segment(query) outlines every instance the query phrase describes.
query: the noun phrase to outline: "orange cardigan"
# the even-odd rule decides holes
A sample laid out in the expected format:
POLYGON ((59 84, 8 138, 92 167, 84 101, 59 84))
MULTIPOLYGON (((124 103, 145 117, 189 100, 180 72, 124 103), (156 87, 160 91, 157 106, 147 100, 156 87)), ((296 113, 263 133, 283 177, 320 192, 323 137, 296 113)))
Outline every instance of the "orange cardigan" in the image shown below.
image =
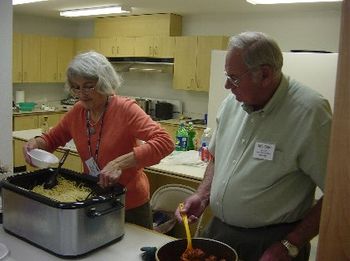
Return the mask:
MULTIPOLYGON (((101 170, 107 163, 116 158, 129 152, 134 151, 137 163, 137 167, 123 170, 119 182, 126 187, 126 209, 134 208, 140 206, 148 201, 150 197, 149 183, 146 175, 143 171, 143 167, 151 166, 160 162, 160 160, 172 152, 174 148, 173 141, 167 132, 161 128, 159 124, 151 119, 133 100, 118 96, 110 96, 109 103, 107 109, 104 115, 100 145, 97 163, 101 170), (144 140, 146 143, 139 146, 137 144, 137 140, 144 140)), ((47 143, 49 151, 53 151, 60 146, 64 146, 69 140, 73 139, 84 166, 84 172, 88 174, 88 170, 85 161, 90 158, 88 146, 88 138, 86 126, 86 110, 79 101, 74 105, 72 109, 66 113, 60 122, 46 134, 43 137, 47 143)), ((100 121, 94 126, 97 133, 91 136, 91 150, 93 155, 95 155, 95 150, 101 126, 100 121)))

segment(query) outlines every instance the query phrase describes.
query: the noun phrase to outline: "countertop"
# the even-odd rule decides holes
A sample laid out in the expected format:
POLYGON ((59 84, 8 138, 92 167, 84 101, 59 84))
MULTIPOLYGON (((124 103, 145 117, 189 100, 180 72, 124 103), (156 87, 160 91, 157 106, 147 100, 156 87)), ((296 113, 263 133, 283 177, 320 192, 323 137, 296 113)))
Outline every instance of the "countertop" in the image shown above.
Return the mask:
POLYGON ((16 117, 27 115, 44 114, 64 113, 68 111, 68 109, 63 107, 53 110, 49 110, 35 109, 31 111, 13 111, 13 116, 16 117))
MULTIPOLYGON (((178 119, 169 119, 167 120, 159 120, 158 122, 162 124, 177 125, 179 125, 181 121, 189 122, 192 120, 190 119, 182 119, 184 120, 178 119)), ((193 126, 197 128, 200 128, 205 129, 207 126, 203 124, 196 124, 194 123, 193 126)), ((193 121, 195 122, 196 120, 193 121)))
MULTIPOLYGON (((154 246, 158 248, 168 242, 175 239, 166 235, 131 224, 127 223, 125 225, 125 235, 121 240, 109 246, 97 250, 86 256, 79 258, 74 258, 74 260, 87 260, 101 261, 99 260, 108 261, 122 260, 129 261, 142 261, 140 248, 144 246, 154 246)), ((45 251, 31 244, 5 232, 1 225, 0 232, 0 243, 5 244, 10 251, 9 256, 4 260, 9 261, 41 261, 68 260, 56 256, 45 251)))
MULTIPOLYGON (((146 168, 147 170, 160 172, 177 176, 182 177, 189 178, 197 180, 202 180, 205 172, 206 164, 199 160, 199 156, 197 151, 178 152, 174 151, 172 154, 160 161, 160 163, 146 168)), ((13 134, 13 138, 21 140, 26 141, 38 135, 41 135, 41 129, 32 129, 28 130, 14 131, 13 134)), ((74 144, 70 142, 66 144, 66 148, 69 148, 73 153, 77 153, 74 144)))

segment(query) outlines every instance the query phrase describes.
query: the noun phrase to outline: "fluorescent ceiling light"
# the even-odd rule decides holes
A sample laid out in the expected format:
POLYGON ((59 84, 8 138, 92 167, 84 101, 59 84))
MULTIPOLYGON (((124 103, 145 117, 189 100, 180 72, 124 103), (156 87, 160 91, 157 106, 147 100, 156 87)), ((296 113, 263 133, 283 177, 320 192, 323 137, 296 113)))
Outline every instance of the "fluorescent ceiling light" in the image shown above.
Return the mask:
POLYGON ((62 11, 60 12, 60 16, 71 17, 89 16, 102 15, 113 14, 128 13, 131 11, 123 9, 121 6, 104 6, 100 7, 90 8, 78 9, 62 11))
POLYGON ((12 0, 12 5, 17 5, 31 3, 38 2, 49 1, 47 0, 12 0))
POLYGON ((245 0, 248 2, 252 4, 280 4, 297 3, 308 3, 325 2, 340 2, 343 0, 245 0))

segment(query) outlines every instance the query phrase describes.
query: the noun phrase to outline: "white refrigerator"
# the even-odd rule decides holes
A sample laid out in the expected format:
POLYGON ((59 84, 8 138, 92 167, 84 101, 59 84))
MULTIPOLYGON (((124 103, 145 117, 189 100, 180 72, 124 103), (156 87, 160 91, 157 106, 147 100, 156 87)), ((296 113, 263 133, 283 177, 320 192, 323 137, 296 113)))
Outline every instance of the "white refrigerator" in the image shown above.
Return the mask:
MULTIPOLYGON (((288 52, 283 52, 284 64, 282 70, 285 74, 299 81, 316 90, 329 100, 329 101, 333 110, 335 84, 336 86, 336 75, 338 54, 334 53, 288 52)), ((231 91, 224 88, 225 79, 224 72, 224 67, 226 51, 214 50, 212 53, 209 96, 208 107, 208 127, 215 129, 216 125, 215 120, 217 111, 220 104, 223 100, 231 91)))

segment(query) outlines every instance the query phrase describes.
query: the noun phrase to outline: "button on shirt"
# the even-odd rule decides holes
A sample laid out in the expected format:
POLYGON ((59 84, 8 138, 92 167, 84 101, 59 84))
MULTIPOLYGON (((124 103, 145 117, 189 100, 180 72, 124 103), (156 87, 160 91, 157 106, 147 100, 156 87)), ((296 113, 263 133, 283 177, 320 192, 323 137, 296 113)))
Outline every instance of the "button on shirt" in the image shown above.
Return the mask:
POLYGON ((236 100, 232 93, 225 99, 220 108, 217 117, 217 128, 212 138, 209 149, 215 157, 214 176, 211 191, 210 204, 214 215, 226 223, 241 227, 259 227, 267 225, 288 222, 293 222, 301 219, 312 205, 316 185, 323 189, 325 180, 329 138, 331 126, 331 111, 328 101, 315 91, 283 76, 280 84, 274 95, 262 110, 254 111, 236 100))

